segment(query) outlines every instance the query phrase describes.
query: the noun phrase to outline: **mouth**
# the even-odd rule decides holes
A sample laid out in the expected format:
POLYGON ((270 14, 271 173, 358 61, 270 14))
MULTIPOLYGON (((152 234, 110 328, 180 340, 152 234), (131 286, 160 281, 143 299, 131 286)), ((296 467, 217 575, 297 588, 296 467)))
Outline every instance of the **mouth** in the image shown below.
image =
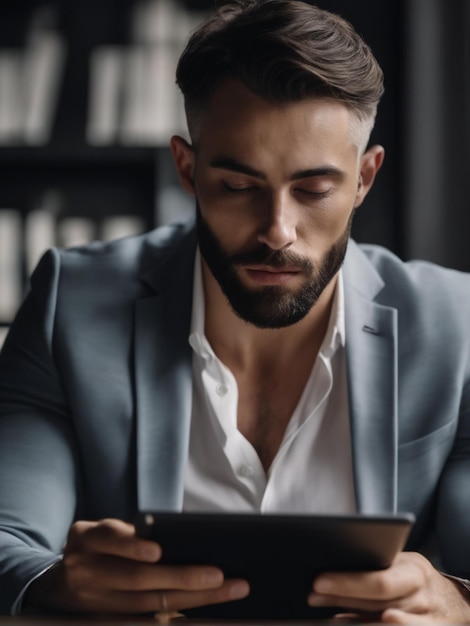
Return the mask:
POLYGON ((244 271, 251 281, 259 285, 278 285, 285 284, 298 277, 301 272, 298 268, 292 267, 284 267, 276 268, 269 266, 245 266, 244 271))

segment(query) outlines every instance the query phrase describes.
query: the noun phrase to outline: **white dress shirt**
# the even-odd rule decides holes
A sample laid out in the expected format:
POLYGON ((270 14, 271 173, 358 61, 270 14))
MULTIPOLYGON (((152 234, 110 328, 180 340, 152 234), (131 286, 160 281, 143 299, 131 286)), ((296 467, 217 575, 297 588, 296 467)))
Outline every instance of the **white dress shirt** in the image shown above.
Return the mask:
POLYGON ((254 448, 237 428, 238 387, 234 375, 216 356, 204 334, 204 300, 200 256, 198 252, 195 265, 192 318, 189 342, 193 349, 193 401, 189 453, 185 474, 184 511, 282 512, 287 513, 354 513, 356 509, 353 483, 345 352, 344 295, 342 274, 340 270, 328 328, 303 393, 291 417, 279 449, 267 474, 254 448))

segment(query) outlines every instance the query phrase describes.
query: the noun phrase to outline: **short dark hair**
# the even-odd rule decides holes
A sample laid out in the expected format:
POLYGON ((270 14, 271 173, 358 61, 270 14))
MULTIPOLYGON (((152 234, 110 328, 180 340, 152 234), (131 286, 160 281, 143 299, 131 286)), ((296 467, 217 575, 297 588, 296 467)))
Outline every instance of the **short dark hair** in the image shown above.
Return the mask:
POLYGON ((176 75, 177 84, 183 92, 190 133, 197 117, 208 103, 215 89, 225 79, 230 77, 240 80, 253 92, 266 100, 281 104, 298 101, 308 97, 330 97, 341 101, 362 120, 367 120, 372 128, 378 103, 383 93, 383 73, 371 50, 349 23, 341 17, 299 0, 231 0, 213 13, 206 22, 193 33, 179 60, 176 75))

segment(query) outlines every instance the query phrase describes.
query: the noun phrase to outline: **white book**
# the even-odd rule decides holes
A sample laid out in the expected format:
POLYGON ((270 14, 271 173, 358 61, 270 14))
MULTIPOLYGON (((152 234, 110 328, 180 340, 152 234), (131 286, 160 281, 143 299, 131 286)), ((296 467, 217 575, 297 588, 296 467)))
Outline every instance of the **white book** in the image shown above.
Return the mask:
POLYGON ((140 145, 151 142, 147 140, 146 134, 147 96, 148 86, 148 82, 154 80, 148 73, 147 46, 135 45, 128 48, 126 55, 124 74, 124 90, 122 120, 120 131, 120 139, 122 143, 130 145, 140 145))
POLYGON ((134 45, 127 53, 123 118, 120 135, 121 143, 129 145, 166 146, 172 134, 181 127, 181 105, 177 105, 179 96, 174 79, 176 60, 173 48, 167 44, 155 44, 153 45, 134 45))
POLYGON ((92 241, 95 237, 95 222, 89 218, 79 217, 67 217, 60 220, 57 225, 57 234, 58 244, 60 247, 67 248, 86 244, 92 241))
POLYGON ((191 139, 189 135, 187 124, 186 114, 184 104, 184 99, 182 94, 177 86, 175 84, 174 101, 174 111, 173 116, 174 130, 173 134, 177 134, 181 136, 191 143, 191 139))
POLYGON ((0 327, 0 350, 5 340, 5 339, 8 332, 8 327, 0 327))
MULTIPOLYGON (((186 46, 188 38, 192 33, 208 16, 208 12, 198 11, 189 11, 181 7, 178 9, 173 47, 175 60, 175 72, 177 60, 186 46)), ((174 121, 175 133, 180 135, 190 141, 185 112, 183 95, 173 80, 172 83, 174 87, 174 121)))
POLYGON ((65 43, 62 37, 51 31, 40 31, 34 35, 25 53, 24 91, 25 95, 24 139, 27 144, 40 145, 47 143, 50 138, 56 113, 65 64, 65 43))
POLYGON ((0 320, 5 321, 11 320, 14 316, 20 303, 22 296, 22 286, 21 257, 20 253, 22 240, 21 223, 21 216, 19 211, 12 209, 0 209, 0 320))
POLYGON ((120 139, 123 144, 132 145, 167 146, 172 133, 187 135, 183 98, 175 82, 175 72, 178 58, 185 44, 188 34, 205 17, 206 13, 185 10, 179 0, 142 0, 136 4, 133 16, 132 29, 132 38, 135 43, 128 49, 125 70, 124 86, 123 119, 120 132, 120 139))
POLYGON ((171 42, 174 40, 180 8, 179 0, 141 0, 136 6, 133 14, 131 35, 134 42, 139 44, 150 45, 156 43, 171 42))
POLYGON ((25 250, 26 266, 28 274, 31 274, 44 252, 50 248, 56 245, 56 220, 54 214, 50 211, 42 209, 32 210, 27 216, 25 223, 25 250))
POLYGON ((101 239, 105 241, 113 240, 129 236, 143 233, 145 229, 145 225, 143 219, 139 217, 130 215, 116 215, 103 219, 101 227, 101 239))
POLYGON ((154 145, 168 145, 170 138, 178 129, 178 121, 177 114, 179 110, 177 106, 178 90, 175 82, 176 60, 173 47, 165 42, 147 47, 147 73, 153 78, 147 82, 145 94, 145 137, 148 142, 154 145))
POLYGON ((23 125, 23 121, 22 108, 23 104, 22 83, 21 79, 23 67, 23 62, 22 53, 16 50, 0 49, 0 143, 5 145, 10 144, 20 143, 22 139, 23 125))
POLYGON ((86 134, 88 142, 94 145, 101 145, 113 143, 117 140, 122 106, 124 63, 125 54, 123 49, 118 46, 99 46, 92 53, 90 60, 90 74, 88 116, 86 134))

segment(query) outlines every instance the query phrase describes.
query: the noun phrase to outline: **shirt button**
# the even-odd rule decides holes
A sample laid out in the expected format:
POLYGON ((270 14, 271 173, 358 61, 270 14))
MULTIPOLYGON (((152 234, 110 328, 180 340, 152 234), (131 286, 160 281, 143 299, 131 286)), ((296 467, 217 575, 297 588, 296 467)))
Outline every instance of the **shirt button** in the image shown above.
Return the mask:
POLYGON ((239 475, 244 478, 249 478, 253 476, 253 470, 252 466, 248 465, 245 465, 241 466, 239 471, 239 475))
POLYGON ((228 392, 228 388, 227 386, 223 384, 219 384, 216 388, 216 393, 220 396, 225 396, 228 392))

